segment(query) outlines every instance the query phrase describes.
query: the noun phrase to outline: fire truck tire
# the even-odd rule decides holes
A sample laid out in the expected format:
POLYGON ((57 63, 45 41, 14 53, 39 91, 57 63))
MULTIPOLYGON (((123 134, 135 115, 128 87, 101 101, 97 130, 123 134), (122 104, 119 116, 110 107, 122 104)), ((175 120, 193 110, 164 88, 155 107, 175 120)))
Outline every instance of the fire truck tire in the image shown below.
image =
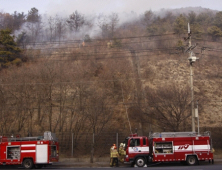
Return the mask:
POLYGON ((186 161, 188 165, 196 165, 197 164, 197 160, 196 156, 191 155, 193 156, 188 156, 186 161))
POLYGON ((143 157, 139 157, 135 160, 137 161, 135 162, 138 167, 143 167, 145 164, 145 159, 143 157))
POLYGON ((26 169, 32 169, 33 167, 33 160, 31 159, 24 159, 23 162, 23 167, 26 169))

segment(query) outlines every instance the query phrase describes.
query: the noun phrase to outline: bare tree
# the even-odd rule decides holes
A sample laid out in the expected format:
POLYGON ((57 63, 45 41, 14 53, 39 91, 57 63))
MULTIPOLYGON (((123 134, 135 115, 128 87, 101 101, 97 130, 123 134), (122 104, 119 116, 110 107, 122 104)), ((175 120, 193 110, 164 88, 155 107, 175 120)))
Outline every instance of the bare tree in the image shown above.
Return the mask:
POLYGON ((109 27, 110 25, 110 34, 112 35, 110 35, 112 39, 114 36, 114 34, 119 21, 118 14, 116 13, 112 13, 109 17, 110 22, 109 27))
POLYGON ((158 126, 162 127, 162 129, 166 128, 168 132, 169 131, 186 131, 187 129, 187 119, 190 118, 191 114, 190 109, 190 90, 188 86, 184 86, 173 84, 172 85, 166 86, 158 86, 156 89, 146 88, 146 92, 147 104, 149 112, 149 116, 152 116, 155 120, 156 121, 158 126))
POLYGON ((107 17, 105 16, 99 16, 98 19, 98 23, 97 24, 101 30, 101 34, 103 38, 108 38, 109 36, 109 25, 107 19, 107 17))
MULTIPOLYGON (((84 114, 85 114, 87 118, 87 122, 89 122, 88 127, 89 131, 92 131, 94 135, 96 133, 99 137, 101 133, 108 125, 112 116, 113 111, 112 110, 112 106, 111 108, 107 99, 107 95, 102 91, 96 90, 94 89, 93 91, 97 93, 92 93, 91 91, 91 94, 87 101, 87 104, 84 109, 84 114)), ((91 163, 93 163, 93 161, 94 149, 97 144, 97 142, 93 142, 91 146, 91 163)))
POLYGON ((8 92, 8 88, 5 86, 0 86, 0 108, 1 106, 0 113, 0 124, 1 130, 0 128, 1 134, 5 133, 9 133, 13 124, 15 120, 14 117, 11 112, 10 101, 9 95, 8 92))
POLYGON ((147 10, 144 14, 143 19, 142 17, 142 22, 144 25, 148 27, 152 22, 152 20, 154 16, 153 12, 150 10, 148 12, 147 10))
POLYGON ((54 18, 50 16, 48 20, 50 35, 50 41, 54 40, 53 39, 53 36, 55 39, 56 33, 56 22, 55 18, 54 18))
POLYGON ((118 14, 116 13, 112 13, 112 14, 108 16, 108 17, 104 15, 103 17, 103 15, 98 17, 98 25, 101 30, 102 34, 102 37, 105 38, 113 38, 114 36, 115 31, 117 27, 119 20, 118 14))
POLYGON ((58 37, 59 41, 59 43, 62 37, 65 32, 66 28, 65 20, 61 18, 60 19, 57 15, 56 20, 56 34, 58 37))
POLYGON ((42 83, 42 90, 44 91, 45 95, 44 97, 45 103, 44 105, 47 107, 48 127, 51 132, 53 128, 53 111, 55 104, 54 97, 55 91, 55 87, 54 83, 57 81, 58 83, 58 73, 56 68, 56 64, 54 63, 46 62, 42 68, 40 75, 42 83))
POLYGON ((87 118, 89 122, 89 129, 91 129, 93 133, 101 133, 105 126, 106 126, 112 115, 112 110, 108 103, 107 102, 105 98, 107 97, 105 96, 101 96, 94 94, 93 94, 91 98, 89 100, 89 104, 90 105, 86 106, 84 114, 85 113, 87 116, 87 118))

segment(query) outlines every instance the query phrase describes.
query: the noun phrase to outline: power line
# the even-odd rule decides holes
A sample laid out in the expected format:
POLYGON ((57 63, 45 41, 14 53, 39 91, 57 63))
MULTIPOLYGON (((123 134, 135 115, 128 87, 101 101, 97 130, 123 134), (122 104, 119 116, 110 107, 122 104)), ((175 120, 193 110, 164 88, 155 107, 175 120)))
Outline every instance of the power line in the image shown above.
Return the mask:
MULTIPOLYGON (((89 39, 92 40, 88 42, 88 43, 96 41, 98 42, 99 41, 104 41, 117 40, 128 39, 145 38, 167 36, 172 35, 176 35, 176 33, 170 33, 168 34, 164 34, 148 35, 137 36, 123 37, 106 38, 89 39)), ((84 39, 77 39, 79 40, 74 40, 58 41, 50 41, 36 42, 32 42, 24 43, 27 45, 38 45, 53 44, 74 43, 78 43, 78 44, 84 41, 84 39)), ((196 38, 195 37, 192 39, 199 41, 205 41, 204 39, 196 38)), ((222 43, 222 42, 218 42, 218 41, 216 42, 212 40, 213 41, 207 40, 205 40, 209 42, 222 43)), ((206 35, 210 36, 208 34, 204 33, 200 34, 201 35, 206 35)), ((19 45, 22 46, 24 45, 19 45)), ((195 35, 194 33, 193 35, 195 35)))
MULTIPOLYGON (((66 61, 85 61, 83 60, 87 61, 86 60, 90 61, 95 60, 104 60, 119 59, 131 58, 133 56, 114 56, 116 57, 110 56, 112 57, 103 57, 87 58, 74 58, 73 56, 73 60, 70 56, 69 58, 71 59, 49 59, 49 61, 59 62, 66 61)), ((140 55, 137 57, 142 57, 157 56, 164 56, 173 55, 177 55, 177 53, 172 53, 168 54, 148 54, 140 55)), ((30 63, 44 62, 46 61, 27 61, 30 63)), ((181 62, 181 59, 177 59, 179 60, 174 60, 176 61, 180 60, 181 62)), ((187 61, 187 59, 184 59, 184 61, 187 61)), ((171 61, 173 61, 172 59, 171 61)))
MULTIPOLYGON (((97 54, 95 55, 105 55, 110 54, 108 55, 112 54, 110 55, 123 54, 127 52, 125 51, 132 53, 133 53, 131 49, 127 48, 128 49, 121 49, 121 51, 115 51, 99 52, 94 52, 96 51, 91 52, 91 51, 87 53, 73 52, 58 53, 46 54, 42 53, 44 54, 36 54, 39 56, 44 55, 42 56, 47 56, 51 55, 50 56, 54 55, 58 56, 59 55, 63 56, 66 55, 73 55, 77 54, 75 55, 86 56, 93 55, 97 54)), ((168 48, 159 48, 141 49, 143 48, 139 49, 133 50, 134 51, 137 53, 155 51, 172 50, 177 50, 178 52, 177 47, 170 47, 168 48)), ((29 55, 31 55, 30 53, 29 55)))
MULTIPOLYGON (((59 50, 66 49, 70 49, 68 48, 76 49, 80 49, 80 47, 78 46, 72 46, 70 47, 57 47, 53 48, 55 47, 51 48, 42 48, 26 49, 27 50, 42 50, 57 49, 61 49, 59 50)), ((131 44, 144 43, 149 42, 160 41, 159 39, 157 40, 142 41, 134 42, 128 42, 122 43, 121 41, 121 45, 125 45, 129 44, 127 45, 131 44)), ((81 49, 93 47, 107 47, 107 44, 104 44, 100 45, 86 45, 83 47, 81 47, 81 49)), ((169 38, 167 39, 161 39, 161 41, 165 41, 169 40, 173 41, 171 40, 178 40, 178 38, 169 38)))
MULTIPOLYGON (((118 37, 113 38, 97 39, 91 39, 90 43, 91 42, 96 41, 106 41, 115 40, 128 39, 143 38, 158 37, 162 36, 175 35, 175 33, 171 33, 167 34, 163 34, 149 35, 145 36, 147 35, 139 36, 123 37, 116 38, 118 37)), ((40 45, 51 44, 49 43, 55 44, 68 43, 66 42, 73 43, 79 43, 83 41, 83 39, 78 39, 80 40, 74 40, 58 41, 52 41, 36 42, 30 42, 25 44, 29 44, 40 45)))
MULTIPOLYGON (((172 33, 168 34, 164 34, 154 35, 144 36, 128 37, 113 38, 105 39, 92 39, 92 41, 88 42, 84 42, 88 44, 95 42, 100 42, 100 41, 104 42, 112 40, 112 41, 115 40, 131 39, 135 39, 148 38, 164 36, 175 35, 175 33, 172 33)), ((36 46, 41 45, 53 45, 60 44, 58 45, 67 44, 79 44, 84 41, 82 40, 68 40, 64 41, 52 41, 36 42, 37 43, 33 42, 25 43, 25 45, 32 45, 36 46)), ((201 39, 197 38, 199 39, 192 38, 195 39, 197 41, 205 41, 210 42, 219 43, 221 44, 222 42, 218 42, 201 39)), ((159 41, 157 40, 151 40, 154 41, 159 41)), ((143 41, 146 42, 151 42, 149 41, 143 41)), ((177 38, 173 38, 174 39, 179 39, 177 38)), ((24 45, 20 45, 18 46, 22 46, 24 45)), ((168 40, 172 40, 172 37, 171 39, 168 40)), ((165 40, 167 40, 166 38, 165 40)))

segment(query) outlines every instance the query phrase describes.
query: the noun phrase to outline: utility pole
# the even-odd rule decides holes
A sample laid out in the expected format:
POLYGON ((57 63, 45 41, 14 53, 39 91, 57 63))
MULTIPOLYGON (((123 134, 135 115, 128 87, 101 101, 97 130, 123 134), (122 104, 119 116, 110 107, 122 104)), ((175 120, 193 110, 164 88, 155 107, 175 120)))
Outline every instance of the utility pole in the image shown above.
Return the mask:
POLYGON ((194 114, 194 97, 193 82, 193 75, 192 64, 190 61, 190 76, 191 90, 191 106, 192 120, 192 132, 195 132, 195 120, 194 117, 195 119, 194 114))
POLYGON ((195 117, 197 118, 198 128, 198 136, 199 134, 199 121, 198 108, 198 101, 196 101, 197 107, 196 105, 195 112, 195 117))
POLYGON ((191 33, 189 23, 188 24, 188 36, 187 38, 183 38, 186 40, 184 41, 189 40, 188 47, 188 49, 184 52, 188 52, 189 53, 189 57, 188 59, 190 63, 190 75, 191 91, 191 107, 192 123, 192 132, 195 132, 195 119, 194 104, 194 95, 193 80, 193 70, 192 66, 194 62, 198 59, 195 55, 192 50, 198 45, 196 45, 192 46, 191 43, 191 33))

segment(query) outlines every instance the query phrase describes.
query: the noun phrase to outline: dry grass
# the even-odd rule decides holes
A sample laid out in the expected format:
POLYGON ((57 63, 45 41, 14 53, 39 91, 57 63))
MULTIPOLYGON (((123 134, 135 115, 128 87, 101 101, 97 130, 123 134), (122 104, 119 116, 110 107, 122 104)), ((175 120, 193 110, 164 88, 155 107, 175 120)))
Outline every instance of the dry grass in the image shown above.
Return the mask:
POLYGON ((222 149, 215 149, 214 155, 214 159, 222 159, 222 149))

